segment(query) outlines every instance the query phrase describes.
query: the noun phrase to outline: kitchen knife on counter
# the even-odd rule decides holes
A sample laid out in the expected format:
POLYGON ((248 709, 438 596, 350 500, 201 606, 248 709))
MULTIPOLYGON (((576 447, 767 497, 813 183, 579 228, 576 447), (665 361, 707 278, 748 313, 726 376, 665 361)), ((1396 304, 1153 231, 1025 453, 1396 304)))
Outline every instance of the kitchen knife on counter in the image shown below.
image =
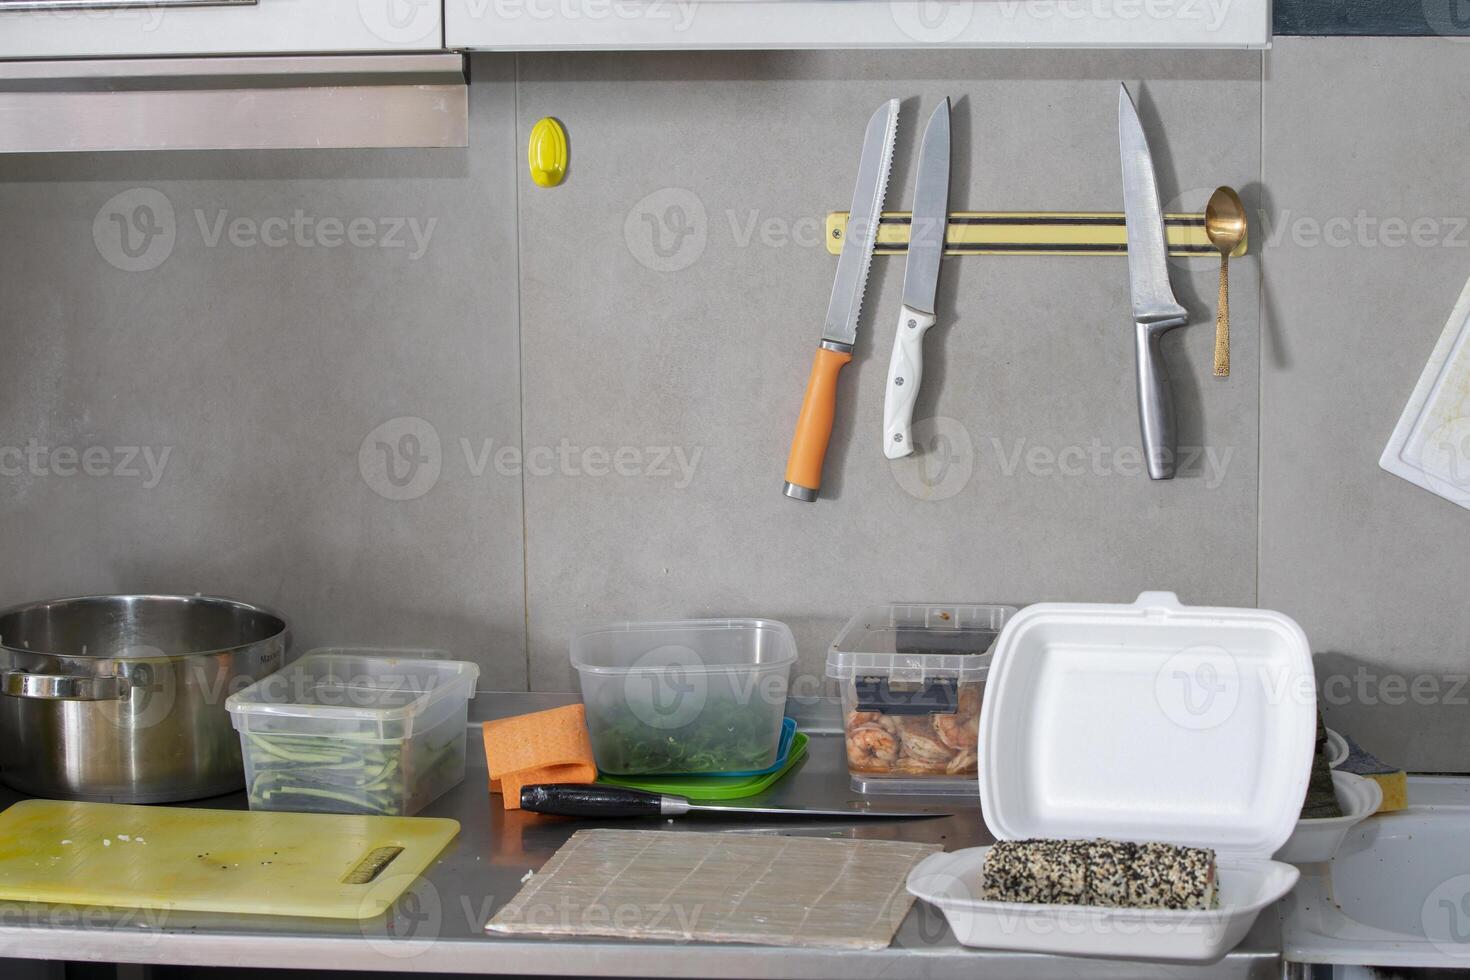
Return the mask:
POLYGON ((1143 447, 1151 480, 1171 480, 1175 474, 1175 410, 1161 346, 1163 334, 1188 322, 1188 313, 1175 299, 1168 276, 1164 225, 1156 179, 1150 151, 1133 102, 1125 86, 1119 86, 1119 133, 1125 207, 1128 264, 1135 333, 1138 401, 1143 447))
POLYGON ((946 239, 950 169, 950 103, 947 96, 930 117, 921 143, 911 215, 911 223, 901 309, 888 372, 884 404, 884 454, 894 460, 913 453, 912 416, 922 378, 924 333, 936 323, 936 296, 940 262, 946 239))
POLYGON ((913 808, 905 809, 873 809, 864 804, 855 804, 850 808, 821 808, 775 807, 696 803, 683 796, 653 793, 614 786, 579 784, 541 784, 524 787, 521 792, 521 809, 542 814, 582 817, 671 817, 704 812, 734 815, 774 815, 798 817, 849 818, 883 818, 890 819, 942 817, 952 815, 946 811, 913 808))
POLYGON ((806 502, 815 501, 820 487, 824 458, 830 439, 836 407, 837 380, 840 369, 852 359, 864 290, 874 247, 895 144, 899 101, 893 98, 877 110, 867 125, 850 214, 822 336, 808 380, 792 443, 783 488, 785 495, 806 502))

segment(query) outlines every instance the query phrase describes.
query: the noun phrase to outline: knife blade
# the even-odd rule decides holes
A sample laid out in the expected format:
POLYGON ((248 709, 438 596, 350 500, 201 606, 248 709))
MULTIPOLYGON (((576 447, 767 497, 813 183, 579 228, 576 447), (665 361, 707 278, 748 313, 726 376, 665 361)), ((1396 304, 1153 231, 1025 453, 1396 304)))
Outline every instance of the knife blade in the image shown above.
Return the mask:
POLYGON ((1135 328, 1135 347, 1140 427, 1149 476, 1155 481, 1174 478, 1176 429, 1174 405, 1161 345, 1163 334, 1188 322, 1188 313, 1175 299, 1169 280, 1165 234, 1156 178, 1149 147, 1127 86, 1119 86, 1119 135, 1124 194, 1130 290, 1135 328))
POLYGON ((900 102, 892 98, 876 111, 867 124, 850 213, 850 221, 839 260, 821 340, 814 359, 792 441, 783 490, 787 497, 807 502, 817 499, 825 454, 830 439, 836 407, 837 380, 841 367, 851 361, 866 283, 891 166, 900 102))
POLYGON ((906 819, 950 816, 948 811, 914 808, 874 809, 864 804, 856 804, 850 808, 817 808, 754 806, 696 803, 683 796, 653 793, 621 787, 583 784, 541 784, 522 787, 521 804, 524 810, 543 814, 583 817, 670 817, 703 812, 739 815, 771 815, 801 817, 906 819))
POLYGON ((884 406, 884 454, 894 460, 913 453, 912 416, 922 378, 923 364, 922 337, 937 322, 936 299, 939 271, 947 227, 950 172, 950 102, 947 96, 931 116, 922 139, 916 177, 902 303, 889 367, 884 406))

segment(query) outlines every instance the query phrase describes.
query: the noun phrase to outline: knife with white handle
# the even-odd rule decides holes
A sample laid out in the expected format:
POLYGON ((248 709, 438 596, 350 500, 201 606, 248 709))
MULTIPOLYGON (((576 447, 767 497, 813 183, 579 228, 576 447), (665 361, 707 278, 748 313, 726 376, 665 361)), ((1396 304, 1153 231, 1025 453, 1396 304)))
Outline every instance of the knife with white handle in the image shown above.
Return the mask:
POLYGON ((1175 474, 1176 422, 1172 394, 1161 346, 1163 334, 1188 322, 1188 315, 1173 294, 1168 275, 1164 224, 1151 154, 1133 102, 1125 86, 1119 86, 1119 132, 1122 167, 1131 298, 1135 325, 1138 400, 1143 447, 1151 480, 1171 480, 1175 474))
POLYGON ((884 405, 884 453, 888 459, 898 459, 913 453, 912 417, 922 378, 923 364, 923 336, 937 322, 936 299, 939 268, 946 238, 950 168, 950 103, 947 97, 931 116, 922 140, 916 177, 902 304, 888 371, 884 405))

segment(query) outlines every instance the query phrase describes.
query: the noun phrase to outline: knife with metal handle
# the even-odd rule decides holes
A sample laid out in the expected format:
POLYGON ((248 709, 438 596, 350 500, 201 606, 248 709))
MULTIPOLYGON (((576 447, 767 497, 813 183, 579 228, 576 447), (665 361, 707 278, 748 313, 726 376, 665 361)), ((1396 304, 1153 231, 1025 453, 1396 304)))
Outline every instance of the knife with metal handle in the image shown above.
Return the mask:
POLYGON ((739 815, 775 815, 801 817, 848 818, 924 818, 950 816, 948 811, 920 809, 873 809, 859 803, 852 808, 811 808, 750 806, 695 803, 685 797, 610 786, 579 784, 541 784, 522 787, 521 808, 531 812, 554 815, 597 818, 618 817, 670 817, 703 812, 739 815))
POLYGON ((1161 346, 1163 334, 1188 322, 1188 312, 1177 302, 1169 282, 1164 227, 1156 179, 1150 151, 1132 99, 1124 85, 1119 88, 1119 131, 1127 236, 1127 250, 1135 335, 1139 412, 1143 446, 1151 480, 1171 480, 1175 474, 1176 423, 1172 395, 1161 346))
POLYGON ((899 103, 895 98, 878 109, 867 125, 850 214, 851 218, 841 252, 822 337, 810 373, 791 446, 782 492, 795 499, 810 502, 817 498, 826 450, 829 444, 836 408, 837 380, 840 369, 852 359, 864 291, 876 237, 894 149, 899 103))
POLYGON ((922 378, 923 364, 923 336, 936 321, 936 296, 940 262, 946 240, 950 167, 950 104, 947 96, 930 118, 922 140, 916 177, 902 303, 888 374, 884 405, 884 454, 894 460, 913 453, 912 416, 922 378))

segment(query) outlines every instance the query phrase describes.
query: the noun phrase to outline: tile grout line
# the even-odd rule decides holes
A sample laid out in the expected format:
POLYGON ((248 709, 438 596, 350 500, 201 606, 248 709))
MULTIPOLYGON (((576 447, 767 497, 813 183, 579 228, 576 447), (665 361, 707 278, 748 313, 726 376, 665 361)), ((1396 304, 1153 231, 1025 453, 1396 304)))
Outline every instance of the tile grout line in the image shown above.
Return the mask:
MULTIPOLYGON (((526 441, 526 410, 524 369, 525 353, 522 296, 524 283, 521 260, 522 246, 522 223, 519 175, 517 171, 519 116, 520 72, 519 53, 512 53, 512 67, 511 173, 513 182, 516 223, 516 299, 518 396, 520 431, 520 449, 524 460, 526 441)), ((532 691, 532 668, 530 644, 528 527, 525 467, 521 466, 521 491, 520 511, 522 523, 522 587, 523 651, 525 671, 525 691, 532 691)))
MULTIPOLYGON (((1264 256, 1258 253, 1257 322, 1258 339, 1257 348, 1258 395, 1257 418, 1257 492, 1256 533, 1257 545, 1254 582, 1254 604, 1258 609, 1261 604, 1261 585, 1263 562, 1263 488, 1264 440, 1266 312, 1264 299, 1265 291, 1265 269, 1264 256)), ((1260 65, 1258 144, 1258 186, 1263 194, 1266 187, 1266 95, 1268 51, 1262 51, 1260 65)))

